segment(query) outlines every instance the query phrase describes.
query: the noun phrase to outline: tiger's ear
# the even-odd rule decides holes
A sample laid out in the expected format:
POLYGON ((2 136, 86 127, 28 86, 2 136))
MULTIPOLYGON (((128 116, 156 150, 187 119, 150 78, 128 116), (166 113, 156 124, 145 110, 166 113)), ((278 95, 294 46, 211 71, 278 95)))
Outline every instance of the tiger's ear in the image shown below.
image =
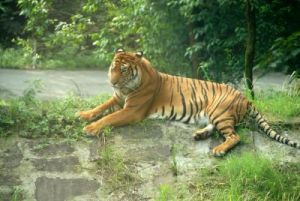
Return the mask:
POLYGON ((117 53, 124 52, 124 49, 123 48, 119 48, 114 52, 117 53))
POLYGON ((143 52, 142 51, 138 51, 138 53, 137 51, 135 55, 140 58, 143 57, 143 52))

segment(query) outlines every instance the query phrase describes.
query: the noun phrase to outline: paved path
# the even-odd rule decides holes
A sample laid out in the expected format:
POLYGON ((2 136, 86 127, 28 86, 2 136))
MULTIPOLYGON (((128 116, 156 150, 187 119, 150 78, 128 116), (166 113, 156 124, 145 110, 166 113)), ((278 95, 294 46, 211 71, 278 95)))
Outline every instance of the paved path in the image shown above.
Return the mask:
MULTIPOLYGON (((45 99, 61 97, 65 96, 69 93, 72 92, 83 97, 88 97, 103 93, 112 93, 112 89, 109 85, 106 71, 67 71, 45 70, 41 71, 33 70, 18 70, 0 69, 0 98, 4 98, 16 96, 21 96, 24 90, 30 86, 30 81, 41 80, 44 85, 44 88, 38 97, 45 99)), ((259 79, 254 79, 254 84, 256 89, 267 89, 282 90, 283 83, 287 80, 288 76, 278 73, 271 73, 259 79)))
POLYGON ((46 99, 57 97, 61 97, 65 96, 69 93, 72 92, 83 97, 87 97, 96 95, 102 93, 111 93, 112 90, 107 81, 107 73, 103 71, 62 71, 46 70, 40 71, 34 70, 16 70, 0 69, 0 97, 4 97, 21 96, 24 90, 29 87, 31 82, 35 80, 41 80, 44 86, 44 88, 40 94, 38 94, 38 97, 46 99))

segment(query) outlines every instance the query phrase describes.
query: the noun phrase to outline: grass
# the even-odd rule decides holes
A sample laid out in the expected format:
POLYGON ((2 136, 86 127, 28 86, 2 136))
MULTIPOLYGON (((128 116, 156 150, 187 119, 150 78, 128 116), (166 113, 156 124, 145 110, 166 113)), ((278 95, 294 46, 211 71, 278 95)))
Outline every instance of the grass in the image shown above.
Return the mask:
POLYGON ((242 201, 251 200, 300 200, 300 175, 299 177, 300 170, 300 166, 296 164, 295 172, 291 172, 285 167, 279 165, 263 157, 252 153, 239 156, 233 156, 220 163, 219 168, 219 174, 223 177, 226 184, 220 191, 214 200, 244 200, 242 201))
POLYGON ((50 101, 41 101, 34 97, 37 92, 37 86, 33 86, 32 88, 26 90, 21 98, 6 100, 0 100, 0 137, 5 137, 16 134, 20 136, 29 138, 48 137, 61 136, 68 139, 78 139, 84 134, 82 129, 87 122, 81 120, 77 117, 75 117, 75 113, 79 110, 83 110, 91 108, 108 99, 109 95, 103 95, 86 100, 80 98, 73 95, 70 95, 63 99, 58 99, 50 101))
POLYGON ((97 162, 99 173, 104 176, 107 187, 110 191, 114 191, 120 189, 125 189, 137 183, 139 180, 138 176, 129 168, 125 162, 125 160, 123 155, 118 149, 118 151, 110 144, 106 144, 101 148, 100 153, 99 152, 100 157, 97 162))
POLYGON ((162 184, 161 186, 160 184, 159 190, 159 194, 157 198, 156 197, 155 201, 170 201, 175 199, 173 190, 170 185, 166 184, 162 184))
POLYGON ((300 164, 287 163, 283 165, 275 161, 270 160, 254 153, 248 153, 240 155, 232 155, 221 161, 218 161, 215 168, 205 169, 200 170, 198 177, 187 183, 178 183, 171 186, 169 185, 162 185, 159 190, 157 200, 162 201, 166 200, 179 201, 199 201, 203 200, 226 201, 248 201, 252 200, 265 201, 295 201, 300 199, 300 164), (168 199, 164 199, 167 197, 171 197, 168 199))
POLYGON ((11 198, 11 201, 19 201, 23 200, 23 196, 22 193, 23 195, 23 190, 22 190, 19 188, 15 188, 11 198))
POLYGON ((263 115, 264 115, 270 120, 279 120, 286 121, 287 119, 300 116, 300 96, 291 96, 284 92, 277 92, 273 91, 271 92, 261 92, 256 94, 256 99, 254 102, 255 105, 263 115))

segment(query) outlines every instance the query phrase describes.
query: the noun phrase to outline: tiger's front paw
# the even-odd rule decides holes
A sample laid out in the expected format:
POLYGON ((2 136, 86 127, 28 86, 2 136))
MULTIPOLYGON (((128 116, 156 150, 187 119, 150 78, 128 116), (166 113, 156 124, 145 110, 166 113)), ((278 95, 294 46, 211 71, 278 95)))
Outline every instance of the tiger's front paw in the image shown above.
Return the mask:
POLYGON ((221 157, 225 155, 226 153, 226 151, 223 145, 222 144, 214 148, 212 152, 213 152, 213 155, 217 157, 221 157))
POLYGON ((75 116, 81 118, 85 120, 92 120, 93 118, 93 113, 84 111, 78 111, 80 112, 76 112, 75 116))
POLYGON ((96 135, 100 134, 101 130, 97 125, 96 123, 92 123, 84 127, 83 131, 86 133, 88 134, 86 135, 94 136, 98 136, 96 135))

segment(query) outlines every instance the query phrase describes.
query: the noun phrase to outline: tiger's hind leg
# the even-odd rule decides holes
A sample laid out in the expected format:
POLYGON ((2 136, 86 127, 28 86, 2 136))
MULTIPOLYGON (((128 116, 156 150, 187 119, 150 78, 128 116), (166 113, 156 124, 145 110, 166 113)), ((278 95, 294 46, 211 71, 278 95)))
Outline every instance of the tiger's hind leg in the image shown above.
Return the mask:
POLYGON ((209 124, 204 128, 203 128, 196 130, 193 134, 193 136, 194 140, 198 141, 199 140, 203 140, 208 138, 213 132, 214 128, 213 124, 209 124))
POLYGON ((213 148, 213 154, 216 156, 221 156, 225 155, 227 151, 234 147, 235 145, 239 143, 240 139, 240 138, 236 133, 234 129, 234 125, 233 121, 225 121, 227 122, 222 122, 220 123, 216 126, 217 130, 221 132, 221 134, 225 137, 225 141, 221 144, 213 148))

